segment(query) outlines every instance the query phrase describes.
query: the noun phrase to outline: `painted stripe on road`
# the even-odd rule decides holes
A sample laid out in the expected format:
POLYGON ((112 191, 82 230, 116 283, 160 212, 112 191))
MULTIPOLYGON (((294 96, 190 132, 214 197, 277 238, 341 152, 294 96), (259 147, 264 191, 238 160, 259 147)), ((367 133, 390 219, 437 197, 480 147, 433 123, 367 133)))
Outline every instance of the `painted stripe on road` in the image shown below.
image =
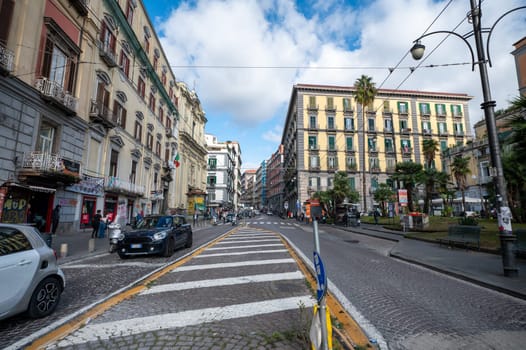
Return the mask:
POLYGON ((223 244, 244 243, 248 243, 265 242, 271 242, 282 241, 278 238, 270 238, 270 239, 244 240, 222 240, 222 241, 217 243, 216 245, 223 244))
POLYGON ((106 340, 117 337, 125 337, 147 332, 154 332, 163 330, 196 325, 204 323, 220 321, 239 318, 250 317, 288 310, 299 309, 300 307, 312 307, 316 301, 310 296, 305 296, 277 299, 257 302, 218 307, 191 310, 177 313, 172 313, 103 323, 97 324, 89 324, 63 339, 56 345, 59 347, 71 346, 94 341, 106 340))
POLYGON ((268 247, 272 247, 278 246, 283 247, 283 245, 282 243, 278 243, 276 244, 270 244, 254 245, 250 245, 234 246, 224 247, 210 248, 205 251, 209 251, 222 250, 233 249, 244 249, 249 248, 268 247))
POLYGON ((177 291, 199 288, 205 288, 223 286, 229 286, 250 283, 266 282, 286 280, 296 280, 305 278, 299 270, 294 272, 251 275, 229 278, 210 279, 197 281, 173 283, 153 286, 148 289, 141 292, 140 295, 154 294, 157 293, 177 291))
POLYGON ((240 235, 242 236, 234 235, 227 238, 223 239, 223 241, 232 241, 243 240, 252 239, 256 240, 267 239, 274 239, 278 238, 277 236, 273 235, 265 234, 261 234, 263 235, 255 235, 257 236, 249 235, 240 235))
POLYGON ((215 253, 211 254, 202 254, 194 258, 206 258, 210 257, 229 256, 238 256, 243 255, 260 254, 279 253, 288 252, 288 250, 284 249, 276 249, 274 250, 259 250, 240 252, 215 253))
POLYGON ((288 263, 296 263, 295 259, 289 258, 284 259, 257 260, 227 263, 207 264, 200 265, 196 265, 180 266, 170 272, 187 271, 199 270, 208 269, 225 268, 234 267, 253 266, 266 265, 288 263))
POLYGON ((156 263, 134 262, 123 262, 116 264, 114 262, 106 264, 81 264, 63 265, 59 266, 63 269, 74 269, 97 268, 106 268, 135 267, 148 268, 164 266, 167 263, 156 263))

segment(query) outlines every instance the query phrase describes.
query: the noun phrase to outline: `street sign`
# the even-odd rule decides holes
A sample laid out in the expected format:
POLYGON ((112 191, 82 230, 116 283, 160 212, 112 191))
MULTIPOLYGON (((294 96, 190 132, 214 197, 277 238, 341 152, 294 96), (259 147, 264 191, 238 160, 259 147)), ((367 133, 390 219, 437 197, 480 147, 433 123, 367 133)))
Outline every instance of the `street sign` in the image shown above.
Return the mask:
POLYGON ((318 252, 314 251, 314 264, 316 272, 317 282, 317 298, 318 304, 321 302, 322 298, 326 295, 327 291, 327 277, 325 273, 324 266, 321 257, 318 252))
POLYGON ((284 204, 284 209, 287 210, 289 206, 288 203, 288 201, 285 201, 284 204))

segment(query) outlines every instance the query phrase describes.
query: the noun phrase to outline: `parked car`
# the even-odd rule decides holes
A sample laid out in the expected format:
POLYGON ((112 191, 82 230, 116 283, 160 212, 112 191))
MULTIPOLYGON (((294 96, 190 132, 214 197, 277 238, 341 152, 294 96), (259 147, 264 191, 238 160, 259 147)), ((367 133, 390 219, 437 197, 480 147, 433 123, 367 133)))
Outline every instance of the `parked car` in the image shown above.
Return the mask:
POLYGON ((120 257, 124 259, 129 256, 137 255, 158 254, 167 257, 171 256, 177 248, 185 247, 189 249, 192 245, 192 241, 193 237, 191 225, 187 223, 185 217, 181 215, 147 215, 135 226, 125 228, 121 233, 117 245, 117 251, 120 257))
POLYGON ((46 244, 39 231, 35 227, 27 225, 9 224, 0 223, 0 320, 24 312, 32 318, 40 318, 49 315, 56 309, 65 286, 65 277, 62 271, 58 266, 55 252, 46 244))

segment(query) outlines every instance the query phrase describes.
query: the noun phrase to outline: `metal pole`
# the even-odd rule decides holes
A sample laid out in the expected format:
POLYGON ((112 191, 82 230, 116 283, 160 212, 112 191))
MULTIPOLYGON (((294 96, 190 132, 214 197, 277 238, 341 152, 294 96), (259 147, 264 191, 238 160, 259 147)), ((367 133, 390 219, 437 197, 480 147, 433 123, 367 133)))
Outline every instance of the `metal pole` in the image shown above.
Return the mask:
POLYGON ((504 275, 508 277, 518 277, 518 268, 516 267, 513 247, 516 237, 512 233, 506 188, 501 159, 494 109, 496 103, 492 100, 491 95, 484 49, 480 19, 481 17, 481 8, 478 7, 476 0, 470 0, 472 21, 477 52, 478 63, 484 100, 481 106, 484 111, 492 164, 496 171, 496 175, 494 178, 495 190, 497 198, 497 206, 504 275), (510 230, 505 230, 507 226, 510 230))
MULTIPOLYGON (((319 315, 321 323, 322 347, 323 350, 329 350, 328 345, 328 334, 327 330, 326 311, 326 298, 327 297, 323 296, 319 304, 319 315)), ((319 255, 320 253, 319 235, 318 230, 318 223, 315 216, 313 214, 313 228, 314 240, 315 250, 319 255)))

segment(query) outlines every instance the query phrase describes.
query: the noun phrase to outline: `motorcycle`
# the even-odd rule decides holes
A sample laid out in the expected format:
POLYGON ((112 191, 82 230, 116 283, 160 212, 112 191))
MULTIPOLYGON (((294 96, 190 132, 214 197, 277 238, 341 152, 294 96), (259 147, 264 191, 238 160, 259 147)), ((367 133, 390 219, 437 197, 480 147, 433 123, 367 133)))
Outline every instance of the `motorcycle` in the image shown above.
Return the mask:
POLYGON ((232 226, 235 226, 237 224, 237 220, 235 216, 232 218, 231 224, 232 222, 232 226))
POLYGON ((109 252, 112 253, 116 251, 117 247, 118 240, 121 238, 121 225, 117 223, 111 222, 108 226, 108 235, 110 247, 109 248, 109 252))

